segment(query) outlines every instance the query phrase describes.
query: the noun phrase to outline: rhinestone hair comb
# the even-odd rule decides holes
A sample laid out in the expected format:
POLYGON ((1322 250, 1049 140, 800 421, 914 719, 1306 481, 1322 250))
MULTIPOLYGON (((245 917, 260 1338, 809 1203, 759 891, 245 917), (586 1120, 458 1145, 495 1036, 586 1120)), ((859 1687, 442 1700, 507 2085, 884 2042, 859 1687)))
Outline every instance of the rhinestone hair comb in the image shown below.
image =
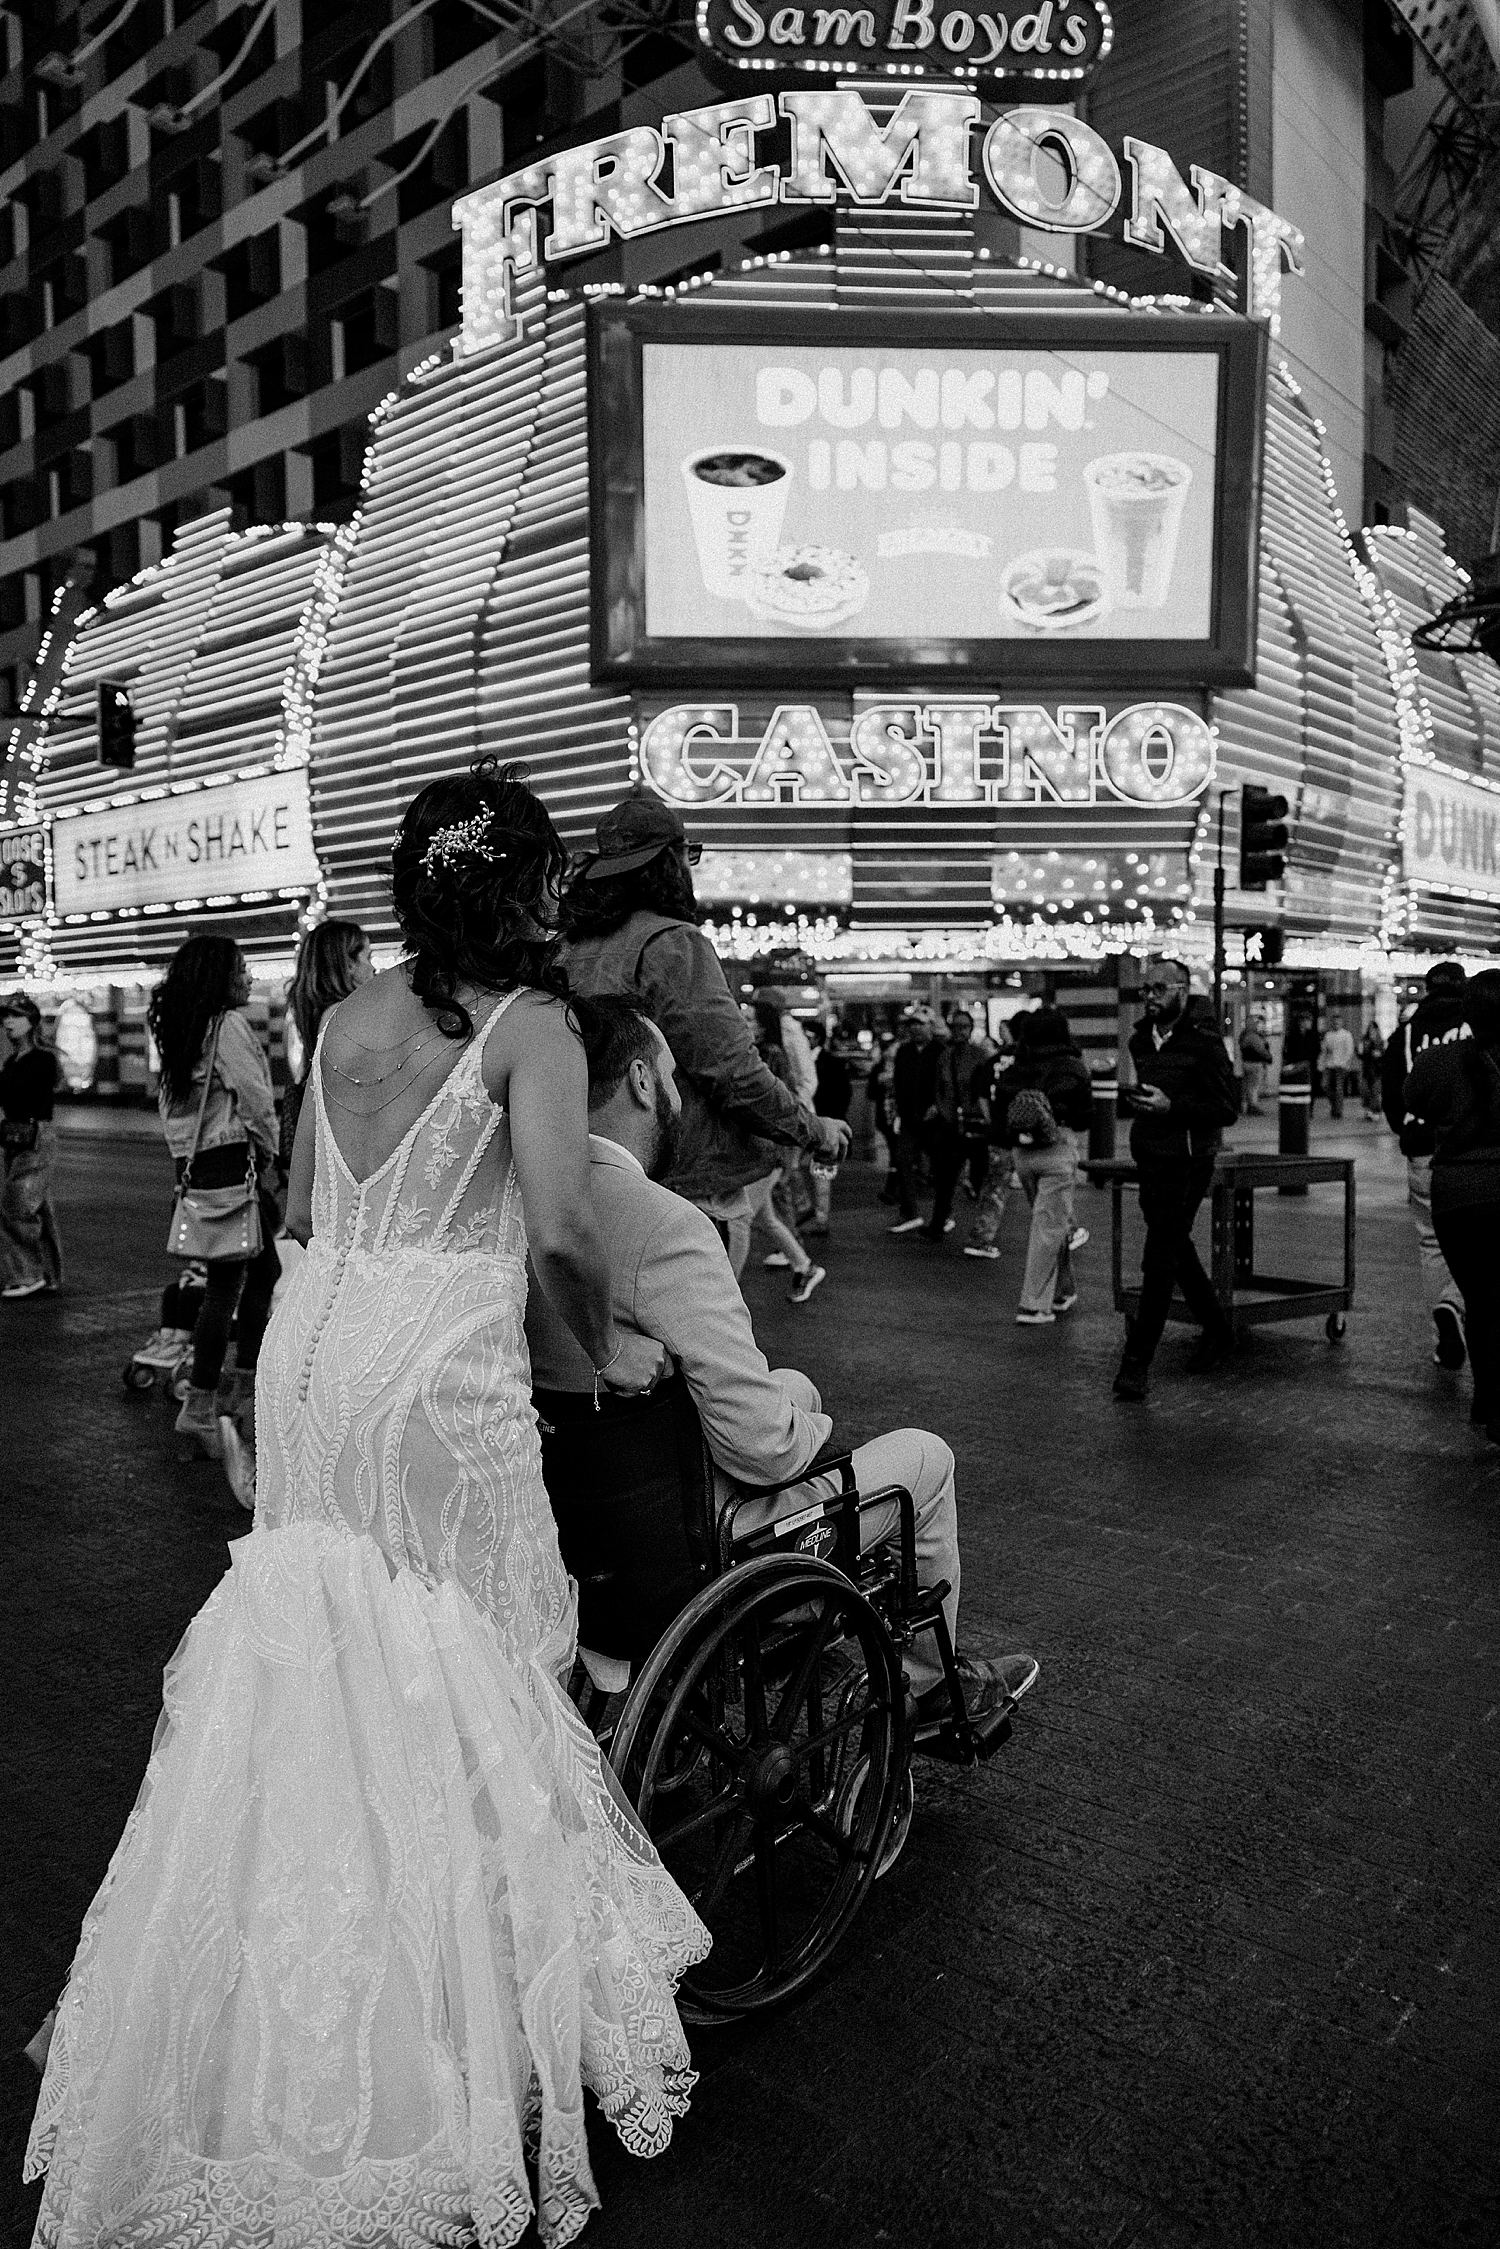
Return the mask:
POLYGON ((492 826, 493 809, 485 808, 469 820, 448 825, 434 831, 424 852, 422 862, 423 872, 431 876, 437 867, 451 868, 456 861, 470 856, 494 862, 503 855, 484 845, 482 840, 492 826))

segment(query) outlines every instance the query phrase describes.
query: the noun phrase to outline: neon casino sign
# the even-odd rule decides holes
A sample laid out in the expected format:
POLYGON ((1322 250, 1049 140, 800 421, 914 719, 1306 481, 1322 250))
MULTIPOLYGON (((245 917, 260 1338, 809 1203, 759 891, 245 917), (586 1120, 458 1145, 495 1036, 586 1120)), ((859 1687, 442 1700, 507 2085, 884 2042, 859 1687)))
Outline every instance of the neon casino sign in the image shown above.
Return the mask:
POLYGON ((852 806, 1119 803, 1158 807, 1192 803, 1209 788, 1216 766, 1215 734, 1200 715, 1179 703, 1153 702, 1131 705, 1109 718, 1098 705, 1064 705, 1053 714, 1041 706, 948 698, 869 705, 856 711, 844 742, 835 741, 817 705, 779 704, 762 730, 742 737, 736 705, 683 703, 658 712, 642 730, 639 755, 643 777, 669 802, 702 806, 848 805, 852 806))
MULTIPOLYGON (((902 92, 838 88, 761 92, 665 116, 552 154, 457 200, 452 217, 463 238, 463 325, 457 349, 469 354, 517 336, 516 287, 541 278, 544 267, 667 228, 759 207, 847 203, 870 210, 893 202, 918 211, 974 212, 982 182, 1001 211, 1027 228, 1072 235, 1109 227, 1126 194, 1120 162, 1101 134, 1063 108, 1033 104, 1004 110, 987 125, 975 167, 973 143, 982 108, 977 92, 953 87, 914 87, 902 92), (762 160, 756 138, 786 127, 788 161, 762 160)), ((1123 238, 1133 247, 1162 255, 1169 239, 1191 268, 1218 280, 1234 278, 1223 257, 1225 232, 1243 225, 1249 237, 1245 310, 1278 328, 1282 267, 1302 272, 1302 233, 1232 182, 1195 164, 1186 183, 1166 150, 1128 135, 1121 148, 1131 178, 1123 238)))

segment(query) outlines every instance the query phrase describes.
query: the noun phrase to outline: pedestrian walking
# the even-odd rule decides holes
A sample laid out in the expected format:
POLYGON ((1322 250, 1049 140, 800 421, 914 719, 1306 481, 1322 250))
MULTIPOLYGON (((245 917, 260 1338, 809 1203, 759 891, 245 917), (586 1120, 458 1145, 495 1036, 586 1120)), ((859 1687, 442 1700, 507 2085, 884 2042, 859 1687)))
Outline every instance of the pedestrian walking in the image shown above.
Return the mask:
POLYGON ((373 978, 375 971, 367 934, 356 921, 331 917, 311 927, 302 937, 286 1003, 302 1049, 301 1069, 291 1076, 282 1104, 280 1146, 282 1176, 288 1174, 298 1121, 323 1018, 328 1009, 373 978))
POLYGON ((737 1275, 749 1251, 751 1212, 746 1188, 767 1175, 767 1140, 779 1151, 814 1147, 838 1159, 848 1149, 849 1126, 819 1116, 767 1068, 727 983, 721 963, 702 931, 691 871, 699 856, 675 810, 659 798, 637 791, 603 814, 596 828, 596 851, 571 880, 560 905, 561 960, 572 988, 587 997, 616 993, 633 999, 662 1029, 677 1067, 683 1109, 677 1154, 666 1184, 705 1211, 719 1227, 737 1275))
POLYGON ((923 1146, 930 1166, 933 1194, 932 1211, 923 1232, 926 1239, 939 1243, 953 1228, 952 1205, 978 1117, 974 1095, 975 1082, 983 1071, 989 1057, 973 1041, 973 1018, 966 1009, 955 1009, 949 1018, 946 1038, 936 1041, 929 1103, 923 1118, 923 1146))
MULTIPOLYGON (((834 1053, 822 1023, 816 1021, 807 1025, 807 1035, 813 1051, 816 1079, 814 1103, 815 1113, 841 1122, 847 1120, 852 1094, 852 1082, 848 1062, 834 1053)), ((803 1231, 815 1238, 826 1238, 830 1230, 832 1192, 838 1164, 827 1157, 813 1156, 809 1168, 814 1201, 813 1218, 803 1231)))
POLYGON ((1132 1112, 1131 1153, 1139 1171, 1139 1201, 1146 1228, 1139 1311, 1127 1328, 1125 1347, 1113 1387, 1116 1398, 1133 1402, 1145 1399, 1152 1361, 1170 1310, 1174 1289, 1179 1286, 1203 1331, 1193 1360, 1194 1371, 1209 1371, 1233 1349, 1233 1332, 1192 1244, 1193 1222, 1210 1185, 1223 1130, 1237 1119, 1238 1101, 1233 1073, 1209 1002, 1192 997, 1186 967, 1174 960, 1151 962, 1144 988, 1145 1012, 1128 1045, 1139 1083, 1121 1094, 1132 1112))
POLYGON ((0 1022, 9 1043, 9 1055, 0 1068, 0 1155, 3 1159, 3 1184, 0 1188, 0 1296, 17 1302, 57 1290, 63 1277, 61 1240, 50 1192, 57 1142, 53 1119, 58 1070, 56 1053, 41 1041, 41 1010, 28 994, 17 990, 0 1005, 0 1022))
POLYGON ((884 1148, 886 1173, 880 1196, 881 1202, 887 1206, 899 1203, 899 1190, 895 1154, 896 1127, 894 1121, 892 1067, 897 1042, 893 1033, 880 1034, 878 1046, 866 1078, 866 1094, 875 1131, 884 1148))
POLYGON ((1462 1293, 1448 1265, 1433 1222, 1431 1183, 1434 1134, 1427 1120, 1409 1112, 1405 1097, 1407 1083, 1419 1056, 1430 1047, 1456 1042, 1465 1036, 1465 971, 1457 961, 1437 961, 1426 973, 1424 996, 1406 1022, 1399 1024, 1386 1047, 1382 1065, 1382 1109, 1389 1127, 1397 1133, 1407 1164, 1408 1196, 1416 1233, 1422 1279, 1434 1326, 1433 1362, 1451 1372, 1463 1368, 1467 1354, 1462 1293))
POLYGON ((1004 1134, 1013 1151, 1016 1175, 1032 1209, 1017 1325, 1041 1326, 1072 1310, 1077 1301, 1071 1258, 1074 1238, 1074 1192, 1081 1152, 1092 1115, 1092 1083, 1087 1064, 1061 1009, 1044 1006, 1029 1017, 1025 1042, 1008 1080, 1004 1134))
MULTIPOLYGON (((207 1292, 195 1326, 191 1379, 175 1428, 211 1458, 224 1459, 220 1415, 232 1421, 253 1486, 255 1370, 280 1266, 275 1240, 280 1218, 275 1197, 280 1137, 269 1070, 262 1044, 242 1011, 251 995, 251 971, 238 945, 225 936, 200 934, 181 945, 148 1003, 148 1022, 161 1058, 159 1113, 180 1186, 191 1162, 191 1186, 202 1191, 238 1187, 252 1171, 257 1181, 261 1242, 252 1257, 218 1257, 209 1262, 207 1292), (231 1322, 236 1322, 235 1366, 221 1387, 231 1322)), ((237 1497, 247 1499, 242 1483, 236 1482, 237 1497)))
MULTIPOLYGON (((787 1188, 784 1166, 778 1164, 761 1178, 748 1184, 746 1191, 751 1213, 751 1224, 762 1223, 778 1246, 764 1259, 767 1268, 791 1268, 790 1302, 805 1303, 826 1278, 826 1268, 815 1263, 799 1237, 795 1210, 787 1188)), ((781 1039, 781 1014, 774 1002, 760 999, 750 1009, 758 1052, 766 1067, 784 1084, 794 1083, 794 1068, 781 1039)))
POLYGON ((1424 1122, 1433 1137, 1430 1178, 1432 1221, 1441 1251, 1464 1296, 1468 1352, 1474 1379, 1472 1419, 1484 1428, 1491 1442, 1500 1445, 1500 970, 1486 969, 1468 981, 1462 1002, 1469 1038, 1429 1044, 1419 1052, 1404 1090, 1406 1111, 1424 1122))
POLYGON ((1263 1016, 1256 1015, 1247 1025, 1239 1040, 1245 1115, 1259 1116, 1264 1113, 1260 1102, 1267 1070, 1273 1058, 1263 1016))
POLYGON ((1385 1050, 1385 1040, 1373 1015, 1364 1030, 1359 1051, 1363 1112, 1368 1121, 1379 1121, 1382 1113, 1381 1098, 1382 1068, 1385 1050))
POLYGON ((998 1238, 1010 1192, 1018 1188, 1012 1143, 1005 1137, 1005 1119, 1010 1091, 1032 1014, 1028 1012, 1014 1015, 974 1082, 973 1090, 992 1152, 978 1200, 970 1240, 965 1244, 964 1255, 976 1260, 997 1261, 1001 1255, 998 1238))
MULTIPOLYGON (((755 997, 776 1009, 780 1027, 780 1041, 788 1067, 788 1084, 806 1109, 816 1114, 816 1070, 814 1050, 809 1034, 793 1010, 797 991, 775 981, 761 985, 755 997)), ((800 1231, 815 1217, 815 1195, 810 1176, 810 1151, 788 1148, 783 1151, 778 1196, 783 1209, 792 1212, 792 1222, 800 1231)))
POLYGON ((1318 1052, 1317 1067, 1323 1090, 1328 1095, 1331 1119, 1342 1118, 1347 1079, 1355 1061, 1355 1046, 1352 1033, 1344 1023, 1334 1023, 1324 1034, 1318 1052))
POLYGON ((920 1190, 924 1124, 933 1100, 939 1046, 939 1026, 932 1009, 917 1003, 903 1017, 904 1036, 895 1051, 891 1064, 892 1118, 896 1134, 894 1148, 900 1216, 890 1230, 894 1235, 916 1232, 924 1223, 916 1205, 920 1190))

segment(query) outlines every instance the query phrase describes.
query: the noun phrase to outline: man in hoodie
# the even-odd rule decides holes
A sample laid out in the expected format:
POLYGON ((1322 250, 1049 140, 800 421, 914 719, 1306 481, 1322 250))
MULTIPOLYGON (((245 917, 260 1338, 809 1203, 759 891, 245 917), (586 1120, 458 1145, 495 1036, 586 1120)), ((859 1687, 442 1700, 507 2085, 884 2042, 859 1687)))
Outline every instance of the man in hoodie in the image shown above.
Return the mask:
POLYGON ((1210 1370, 1233 1349, 1233 1333, 1194 1248, 1191 1229, 1210 1184, 1223 1129, 1236 1121, 1240 1104, 1233 1069, 1208 1001, 1191 997, 1187 969, 1179 962, 1158 959, 1148 964, 1144 1016, 1128 1043, 1138 1082, 1122 1097, 1133 1112, 1130 1152, 1139 1170, 1139 1203, 1146 1228, 1139 1313, 1127 1327, 1126 1345, 1113 1387, 1116 1398, 1136 1403, 1146 1396, 1151 1361, 1165 1326, 1176 1285, 1203 1329, 1193 1363, 1194 1371, 1210 1370))
POLYGON ((573 989, 587 997, 616 994, 630 998, 657 1022, 673 1055, 683 1100, 679 1152, 668 1184, 718 1224, 738 1275, 749 1248, 750 1210, 745 1188, 791 1154, 810 1147, 837 1161, 848 1151, 849 1125, 817 1115, 768 1069, 729 989, 719 958, 701 931, 691 872, 700 850, 688 841, 679 815, 661 799, 638 790, 604 814, 597 825, 597 850, 570 884, 561 906, 562 957, 573 989))
POLYGON ((1466 973, 1457 961, 1438 961, 1425 975, 1426 993, 1409 1019, 1397 1028, 1386 1048, 1381 1071, 1382 1105, 1387 1122, 1398 1135, 1408 1166, 1408 1190, 1416 1231, 1422 1276, 1435 1328, 1434 1363, 1454 1372, 1463 1367, 1467 1354, 1463 1299, 1444 1258, 1433 1223, 1430 1185, 1435 1139, 1430 1123, 1407 1110, 1405 1088, 1418 1055, 1431 1046, 1452 1042, 1464 1036, 1466 973))

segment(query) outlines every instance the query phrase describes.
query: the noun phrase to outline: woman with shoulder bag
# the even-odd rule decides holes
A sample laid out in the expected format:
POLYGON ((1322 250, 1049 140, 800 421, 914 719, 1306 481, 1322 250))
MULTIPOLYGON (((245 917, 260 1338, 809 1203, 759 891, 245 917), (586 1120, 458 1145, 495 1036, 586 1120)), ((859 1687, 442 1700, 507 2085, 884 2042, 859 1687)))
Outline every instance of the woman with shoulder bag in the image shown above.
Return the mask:
POLYGON ((1425 1047, 1418 1055, 1405 1084, 1404 1107, 1410 1117, 1422 1119, 1432 1130, 1431 1209, 1438 1244, 1464 1299, 1467 1347, 1474 1380, 1473 1421, 1484 1427, 1491 1442, 1500 1445, 1500 970, 1488 969, 1470 978, 1463 995, 1463 1018, 1472 1035, 1425 1047))
MULTIPOLYGON (((260 1040, 241 1011, 250 995, 250 972, 240 947, 227 937, 197 934, 181 946, 151 998, 147 1018, 162 1061, 158 1107, 179 1183, 168 1252, 207 1262, 208 1290, 195 1327, 191 1383, 175 1428, 213 1458, 224 1458, 218 1414, 228 1417, 244 1445, 254 1450, 253 1400, 256 1363, 280 1266, 275 1244, 278 1129, 269 1068, 260 1040), (221 1408, 217 1396, 235 1307, 238 1311, 236 1361, 221 1408)), ((238 1481, 237 1496, 251 1504, 238 1481)))
POLYGON ((1017 1175, 1032 1209, 1017 1325, 1050 1325, 1078 1301, 1072 1273, 1073 1199, 1082 1135, 1092 1116, 1092 1086, 1087 1066, 1061 1010, 1043 1007, 1029 1018, 1023 1058, 1015 1070, 1006 1115, 1006 1137, 1014 1149, 1017 1175))
POLYGON ((60 1237, 49 1195, 56 1142, 52 1120, 57 1076, 56 1053, 40 1043, 41 1014, 35 1003, 24 992, 15 992, 0 1006, 0 1021, 10 1041, 10 1054, 0 1071, 0 1156, 4 1172, 0 1205, 0 1295, 15 1301, 58 1289, 62 1270, 60 1237))

